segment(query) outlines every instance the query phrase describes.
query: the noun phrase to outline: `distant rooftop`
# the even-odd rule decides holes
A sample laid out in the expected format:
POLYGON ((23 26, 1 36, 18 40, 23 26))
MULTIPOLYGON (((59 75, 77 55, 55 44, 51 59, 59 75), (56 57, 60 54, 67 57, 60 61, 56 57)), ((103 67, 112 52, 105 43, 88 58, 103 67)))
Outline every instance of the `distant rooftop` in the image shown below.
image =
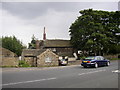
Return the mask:
POLYGON ((44 49, 40 49, 42 50, 38 49, 24 49, 23 52, 24 56, 37 56, 44 52, 46 50, 44 49))
POLYGON ((44 41, 44 47, 72 47, 71 43, 70 45, 70 40, 66 40, 58 39, 48 39, 44 41))

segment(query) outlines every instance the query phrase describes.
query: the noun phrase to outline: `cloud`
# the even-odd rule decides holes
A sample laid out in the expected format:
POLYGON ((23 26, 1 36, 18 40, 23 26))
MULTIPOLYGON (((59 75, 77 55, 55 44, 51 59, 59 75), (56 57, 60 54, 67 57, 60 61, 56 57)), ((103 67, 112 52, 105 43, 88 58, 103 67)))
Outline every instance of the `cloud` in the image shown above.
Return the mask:
POLYGON ((58 12, 75 12, 73 11, 79 12, 80 9, 86 7, 91 7, 89 6, 94 5, 94 3, 88 2, 89 3, 83 2, 4 2, 2 3, 3 9, 4 9, 8 11, 10 13, 16 16, 16 15, 22 18, 27 19, 31 19, 44 15, 46 15, 49 9, 53 9, 58 12))
POLYGON ((17 15, 18 16, 23 19, 23 18, 26 19, 31 19, 44 15, 48 14, 47 13, 48 9, 54 9, 55 11, 64 12, 76 12, 74 11, 78 12, 82 9, 92 7, 98 9, 96 8, 100 9, 100 8, 104 10, 114 10, 119 7, 117 7, 117 2, 3 2, 2 5, 3 9, 7 10, 7 11, 15 16, 17 15), (114 4, 112 3, 116 3, 116 5, 114 4))
POLYGON ((117 11, 118 9, 118 2, 106 2, 102 3, 95 4, 90 8, 93 8, 97 10, 112 11, 117 11))
POLYGON ((16 16, 11 15, 10 13, 5 10, 2 10, 2 36, 11 36, 15 35, 18 39, 22 41, 26 44, 26 42, 30 41, 31 36, 32 32, 33 34, 34 32, 37 28, 36 26, 27 24, 27 21, 19 18, 16 16))
POLYGON ((14 35, 25 44, 27 45, 31 40, 32 35, 34 34, 36 38, 40 39, 38 40, 42 39, 44 25, 46 28, 47 38, 50 39, 70 39, 69 34, 69 28, 73 21, 74 22, 76 19, 78 15, 79 17, 79 11, 85 9, 91 8, 95 9, 112 11, 113 10, 117 10, 117 2, 113 3, 108 3, 100 2, 102 3, 94 2, 78 2, 76 3, 72 2, 66 3, 68 2, 59 2, 61 3, 49 2, 45 3, 41 2, 37 3, 39 2, 5 2, 1 5, 3 6, 1 10, 0 8, 0 12, 2 12, 2 35, 5 36, 10 36, 14 35))
POLYGON ((57 38, 58 39, 62 38, 63 39, 67 39, 71 38, 69 36, 69 32, 68 34, 70 24, 74 21, 76 17, 74 16, 76 16, 74 12, 58 12, 53 9, 49 9, 46 13, 46 15, 43 15, 33 19, 29 20, 22 19, 16 16, 13 16, 12 14, 5 10, 2 10, 3 14, 2 12, 2 22, 3 20, 2 24, 3 28, 2 29, 2 35, 5 36, 10 36, 14 35, 24 43, 26 44, 31 41, 31 38, 33 34, 37 37, 35 38, 42 39, 43 29, 44 25, 46 28, 47 38, 50 39, 50 38, 53 39, 57 38))

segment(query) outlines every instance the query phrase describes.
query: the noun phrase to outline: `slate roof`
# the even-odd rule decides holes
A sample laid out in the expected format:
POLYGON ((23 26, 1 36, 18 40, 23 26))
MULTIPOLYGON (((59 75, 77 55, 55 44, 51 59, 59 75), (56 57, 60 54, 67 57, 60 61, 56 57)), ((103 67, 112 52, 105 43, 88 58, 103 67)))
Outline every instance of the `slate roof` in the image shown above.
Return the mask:
POLYGON ((43 49, 24 49, 22 53, 24 56, 37 56, 44 52, 45 51, 47 50, 43 49))
POLYGON ((18 56, 16 54, 9 50, 4 48, 0 47, 0 55, 7 57, 11 57, 18 56))
POLYGON ((70 40, 61 40, 57 39, 53 39, 51 40, 45 40, 43 45, 45 46, 43 47, 72 47, 71 43, 70 45, 70 40))

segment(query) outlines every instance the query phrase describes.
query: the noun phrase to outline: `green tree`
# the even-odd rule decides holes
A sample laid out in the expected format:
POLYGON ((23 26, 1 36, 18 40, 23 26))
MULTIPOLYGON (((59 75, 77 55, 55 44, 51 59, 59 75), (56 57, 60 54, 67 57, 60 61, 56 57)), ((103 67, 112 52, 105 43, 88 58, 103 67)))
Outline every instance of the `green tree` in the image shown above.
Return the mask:
POLYGON ((28 43, 29 47, 27 48, 32 49, 36 49, 36 42, 34 34, 32 37, 31 43, 28 43))
POLYGON ((1 38, 2 42, 2 47, 8 49, 13 52, 17 54, 19 57, 21 55, 23 47, 24 49, 25 47, 25 45, 24 47, 21 41, 20 43, 20 39, 19 41, 15 36, 9 36, 11 37, 6 36, 1 38))
POLYGON ((101 55, 104 51, 104 53, 108 53, 110 50, 110 46, 113 45, 118 45, 116 44, 120 41, 118 41, 118 36, 115 36, 117 35, 115 34, 120 32, 120 29, 118 27, 120 23, 119 24, 117 20, 116 22, 116 18, 118 21, 120 17, 120 13, 118 12, 114 12, 100 11, 89 9, 88 10, 84 10, 80 11, 81 17, 80 15, 70 27, 70 30, 71 42, 75 48, 85 51, 92 52, 96 55, 101 55))

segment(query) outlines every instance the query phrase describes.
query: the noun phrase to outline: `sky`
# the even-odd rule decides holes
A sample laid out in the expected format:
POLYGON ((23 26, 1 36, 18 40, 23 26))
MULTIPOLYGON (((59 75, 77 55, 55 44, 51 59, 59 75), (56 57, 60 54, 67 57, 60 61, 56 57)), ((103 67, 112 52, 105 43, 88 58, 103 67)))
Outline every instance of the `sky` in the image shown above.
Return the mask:
POLYGON ((1 2, 0 5, 0 24, 2 28, 0 28, 2 31, 0 34, 0 36, 16 36, 19 40, 23 42, 24 45, 28 45, 29 42, 30 44, 31 38, 32 37, 34 33, 34 36, 37 38, 35 39, 42 40, 43 38, 43 32, 44 26, 46 29, 46 33, 47 39, 64 39, 68 40, 70 39, 69 32, 69 28, 74 21, 76 20, 79 15, 80 17, 79 11, 82 10, 91 8, 95 10, 113 11, 117 11, 118 9, 118 2, 113 0, 112 2, 104 2, 106 1, 100 2, 60 2, 20 2, 1 2))

